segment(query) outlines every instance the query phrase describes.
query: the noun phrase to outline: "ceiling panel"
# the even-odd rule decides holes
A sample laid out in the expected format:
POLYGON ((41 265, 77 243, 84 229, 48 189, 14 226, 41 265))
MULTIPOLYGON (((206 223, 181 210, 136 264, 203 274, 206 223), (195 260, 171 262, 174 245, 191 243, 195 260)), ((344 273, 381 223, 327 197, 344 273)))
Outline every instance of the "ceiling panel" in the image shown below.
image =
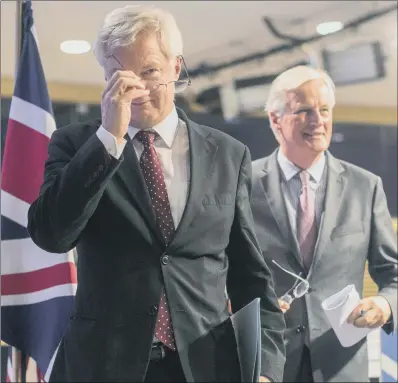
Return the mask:
MULTIPOLYGON (((184 54, 189 67, 194 67, 203 62, 212 64, 226 61, 261 50, 267 49, 280 43, 267 30, 262 20, 264 16, 272 18, 278 27, 286 33, 301 35, 313 35, 317 23, 331 19, 345 21, 363 14, 374 8, 391 6, 395 1, 273 1, 155 1, 149 3, 170 10, 176 18, 184 37, 184 54)), ((59 44, 65 39, 84 39, 92 42, 104 16, 114 8, 130 4, 140 4, 137 1, 33 1, 33 8, 36 26, 40 44, 40 49, 47 80, 54 81, 98 84, 103 82, 103 75, 91 52, 84 55, 66 55, 59 50, 59 44)), ((15 46, 15 1, 1 1, 1 71, 3 76, 12 76, 14 72, 15 46)))

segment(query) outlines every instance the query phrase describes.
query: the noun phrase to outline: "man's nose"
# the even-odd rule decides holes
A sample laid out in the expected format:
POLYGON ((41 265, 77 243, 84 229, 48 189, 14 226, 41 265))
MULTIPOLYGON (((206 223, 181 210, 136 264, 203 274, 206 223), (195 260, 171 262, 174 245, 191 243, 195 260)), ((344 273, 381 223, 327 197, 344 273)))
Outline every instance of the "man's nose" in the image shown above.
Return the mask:
POLYGON ((311 112, 310 121, 311 125, 316 125, 316 126, 320 125, 323 121, 322 115, 318 109, 315 109, 314 109, 312 114, 311 112))

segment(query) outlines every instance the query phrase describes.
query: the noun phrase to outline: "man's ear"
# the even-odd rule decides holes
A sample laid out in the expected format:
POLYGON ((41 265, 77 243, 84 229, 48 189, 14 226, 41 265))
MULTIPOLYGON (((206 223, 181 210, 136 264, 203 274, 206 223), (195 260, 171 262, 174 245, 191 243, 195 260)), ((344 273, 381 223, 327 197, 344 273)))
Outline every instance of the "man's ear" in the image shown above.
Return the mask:
POLYGON ((279 114, 278 114, 274 112, 269 112, 269 117, 270 123, 275 131, 279 131, 280 127, 280 118, 279 114))
POLYGON ((175 76, 176 80, 178 80, 182 69, 182 57, 180 56, 179 55, 176 59, 176 61, 174 67, 175 76))

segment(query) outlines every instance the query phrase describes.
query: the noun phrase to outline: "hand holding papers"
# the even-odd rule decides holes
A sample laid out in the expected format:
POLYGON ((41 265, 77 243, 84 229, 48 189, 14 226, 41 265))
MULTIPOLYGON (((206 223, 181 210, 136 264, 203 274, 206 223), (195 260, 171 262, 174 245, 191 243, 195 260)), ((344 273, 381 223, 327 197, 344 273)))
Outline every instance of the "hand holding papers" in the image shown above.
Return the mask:
POLYGON ((373 330, 369 328, 359 328, 351 324, 347 323, 347 320, 352 311, 357 307, 361 300, 359 295, 354 285, 349 285, 343 289, 322 302, 322 307, 338 339, 343 347, 349 347, 355 344, 368 335, 373 330))

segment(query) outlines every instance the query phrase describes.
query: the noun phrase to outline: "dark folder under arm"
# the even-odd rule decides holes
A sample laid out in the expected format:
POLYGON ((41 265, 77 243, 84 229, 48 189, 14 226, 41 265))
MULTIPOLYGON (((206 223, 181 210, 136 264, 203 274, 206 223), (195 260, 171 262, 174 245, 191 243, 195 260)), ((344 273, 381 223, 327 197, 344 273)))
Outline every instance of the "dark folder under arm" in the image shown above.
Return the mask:
POLYGON ((208 332, 187 345, 187 349, 180 352, 180 358, 188 382, 258 382, 260 374, 261 362, 261 336, 260 313, 260 299, 257 298, 234 314, 228 317, 225 321, 214 327, 208 332))
POLYGON ((261 334, 260 311, 260 298, 257 298, 230 317, 234 329, 237 345, 241 374, 241 378, 242 382, 258 382, 261 368, 261 334))

